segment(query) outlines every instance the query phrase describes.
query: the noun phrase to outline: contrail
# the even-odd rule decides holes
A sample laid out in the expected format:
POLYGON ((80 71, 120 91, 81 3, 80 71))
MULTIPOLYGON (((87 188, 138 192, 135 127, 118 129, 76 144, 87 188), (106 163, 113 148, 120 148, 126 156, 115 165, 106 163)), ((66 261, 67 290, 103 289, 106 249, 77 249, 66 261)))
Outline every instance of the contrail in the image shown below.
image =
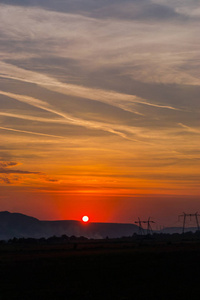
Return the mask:
POLYGON ((58 92, 62 94, 69 95, 75 97, 93 100, 108 104, 112 106, 117 107, 125 111, 128 111, 132 113, 141 114, 128 106, 131 104, 139 104, 151 106, 164 109, 179 110, 177 108, 170 106, 156 104, 145 101, 144 99, 136 96, 107 90, 86 87, 79 85, 63 83, 51 77, 35 72, 27 70, 2 62, 0 62, 1 73, 0 77, 5 78, 22 81, 23 82, 32 83, 43 87, 49 90, 58 92), (12 76, 13 73, 19 76, 12 76))
POLYGON ((0 129, 5 130, 17 132, 23 133, 36 135, 43 136, 58 138, 64 138, 63 136, 59 136, 47 134, 40 133, 29 131, 20 130, 6 127, 0 127, 0 129))
MULTIPOLYGON (((79 119, 71 116, 67 114, 56 110, 49 104, 44 101, 28 96, 16 94, 8 92, 0 91, 0 95, 1 94, 14 99, 20 102, 22 102, 35 107, 42 109, 42 110, 50 112, 63 118, 63 121, 62 119, 55 121, 51 121, 54 122, 59 122, 80 126, 91 129, 101 130, 104 131, 114 134, 126 139, 134 141, 138 141, 140 140, 130 138, 122 131, 127 132, 132 134, 136 134, 136 128, 132 128, 127 126, 110 124, 108 123, 104 123, 79 119)), ((4 114, 5 115, 7 113, 1 113, 2 115, 4 114)), ((16 115, 17 118, 19 118, 19 115, 16 115)), ((11 117, 14 117, 13 113, 11 117)), ((37 120, 37 117, 34 119, 37 120)), ((22 118, 26 118, 26 117, 22 117, 22 118)), ((41 118, 40 121, 42 121, 41 118)))

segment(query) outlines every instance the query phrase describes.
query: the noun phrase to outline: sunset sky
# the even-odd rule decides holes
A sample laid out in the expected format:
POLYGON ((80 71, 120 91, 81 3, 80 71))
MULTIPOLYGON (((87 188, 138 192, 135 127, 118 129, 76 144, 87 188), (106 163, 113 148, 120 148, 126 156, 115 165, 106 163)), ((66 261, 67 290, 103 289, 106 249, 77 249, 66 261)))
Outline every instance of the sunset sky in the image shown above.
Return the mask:
POLYGON ((67 219, 80 220, 83 215, 89 215, 91 222, 116 222, 133 223, 138 217, 145 219, 151 216, 158 226, 178 226, 177 216, 183 212, 190 213, 200 212, 200 39, 199 35, 200 21, 200 11, 199 0, 39 0, 0 0, 0 211, 5 210, 27 214, 43 220, 67 219))

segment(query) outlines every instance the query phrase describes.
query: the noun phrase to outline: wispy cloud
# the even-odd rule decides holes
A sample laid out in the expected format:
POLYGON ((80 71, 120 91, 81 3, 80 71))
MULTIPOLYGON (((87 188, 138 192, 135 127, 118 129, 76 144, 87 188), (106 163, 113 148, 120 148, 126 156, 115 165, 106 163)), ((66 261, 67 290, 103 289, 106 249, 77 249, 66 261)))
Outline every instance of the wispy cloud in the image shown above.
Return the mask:
POLYGON ((0 174, 42 174, 41 172, 27 171, 16 169, 12 169, 9 167, 12 167, 17 165, 20 163, 9 161, 0 161, 0 174))
POLYGON ((19 169, 17 169, 11 168, 20 165, 20 163, 19 162, 7 161, 0 161, 0 183, 8 185, 18 184, 22 184, 25 182, 36 182, 44 183, 49 184, 47 183, 55 184, 60 182, 61 181, 53 177, 51 177, 47 175, 43 172, 37 171, 31 171, 19 169))
POLYGON ((6 169, 1 169, 0 167, 0 173, 3 174, 41 174, 41 172, 24 171, 22 170, 6 169))
POLYGON ((153 1, 145 0, 141 1, 133 0, 123 0, 123 4, 121 1, 117 1, 107 0, 106 2, 102 0, 97 1, 93 0, 85 0, 84 3, 80 0, 76 0, 75 3, 69 0, 61 1, 62 0, 57 0, 56 4, 53 0, 45 1, 39 1, 39 3, 34 1, 18 1, 18 2, 11 0, 3 0, 2 3, 20 6, 34 7, 36 5, 49 10, 50 11, 55 11, 67 13, 84 15, 89 16, 95 18, 109 18, 137 20, 161 20, 163 21, 170 20, 175 17, 179 17, 179 13, 175 10, 173 5, 167 5, 165 1, 161 1, 157 0, 153 1))
MULTIPOLYGON (((177 108, 171 106, 165 105, 161 105, 154 103, 149 102, 137 96, 120 93, 113 91, 91 88, 73 84, 65 84, 51 77, 44 75, 43 74, 25 70, 0 61, 1 74, 0 77, 12 79, 35 84, 39 85, 53 91, 72 96, 80 98, 83 98, 101 102, 106 103, 110 105, 118 107, 122 109, 130 112, 135 113, 135 110, 130 108, 130 104, 141 104, 149 106, 167 109, 171 109, 176 110, 177 108), (13 76, 12 73, 17 74, 17 76, 13 76)), ((44 104, 41 100, 34 99, 30 102, 34 102, 34 105, 42 109, 44 104)), ((1 91, 0 93, 7 95, 10 93, 8 93, 1 91)), ((28 100, 23 100, 23 97, 21 101, 28 102, 28 100)), ((50 106, 48 109, 50 110, 50 106)))
POLYGON ((2 185, 16 184, 44 189, 52 185, 56 195, 58 188, 64 190, 76 190, 77 195, 89 191, 112 189, 114 195, 127 188, 132 196, 135 189, 148 192, 150 188, 158 191, 177 190, 178 194, 182 188, 191 193, 192 179, 196 185, 193 193, 199 193, 199 141, 196 137, 199 133, 199 94, 200 86, 199 51, 200 43, 198 39, 199 29, 199 16, 198 1, 176 0, 107 0, 78 0, 74 1, 32 0, 2 0, 0 6, 0 116, 1 144, 0 181, 2 185), (22 168, 16 161, 28 162, 22 168))
MULTIPOLYGON (((78 126, 82 126, 87 128, 98 129, 112 133, 120 136, 124 138, 128 138, 124 132, 122 131, 128 132, 134 134, 136 134, 136 129, 127 126, 110 124, 108 123, 104 123, 86 120, 75 118, 65 113, 57 111, 57 110, 47 103, 43 101, 36 99, 35 98, 23 95, 19 95, 11 93, 0 91, 0 94, 13 98, 21 102, 23 102, 35 107, 37 107, 46 111, 50 112, 63 118, 65 120, 53 120, 53 122, 70 124, 78 126)), ((0 127, 0 129, 8 130, 27 133, 47 136, 56 137, 62 137, 60 136, 56 136, 48 134, 39 133, 31 132, 25 130, 21 130, 5 127, 0 127)), ((37 118, 37 116, 35 120, 42 121, 44 120, 41 118, 37 118)), ((15 116, 18 118, 21 116, 17 115, 15 116)), ((32 118, 31 117, 27 117, 28 120, 32 118)), ((2 115, 6 115, 6 113, 2 113, 2 115)), ((26 118, 22 116, 22 118, 26 118)), ((32 119, 34 120, 34 116, 32 119)), ((7 116, 9 116, 8 113, 7 116)))
POLYGON ((179 125, 186 131, 191 133, 200 134, 200 127, 196 128, 191 127, 183 124, 181 123, 177 124, 179 125))
MULTIPOLYGON (((76 118, 70 116, 65 113, 60 112, 53 108, 47 103, 43 101, 41 101, 32 97, 25 96, 23 95, 19 95, 11 93, 0 91, 0 94, 13 98, 17 100, 39 108, 52 113, 61 117, 65 119, 65 123, 70 124, 86 127, 86 128, 99 129, 110 132, 114 134, 120 135, 122 137, 126 138, 125 134, 112 128, 110 124, 105 124, 98 122, 94 122, 86 120, 83 120, 76 118)), ((2 129, 15 131, 33 134, 48 136, 52 136, 53 138, 53 135, 45 134, 41 133, 27 132, 29 131, 20 130, 4 127, 0 127, 2 129)), ((60 136, 54 136, 55 137, 62 137, 60 136)), ((59 120, 56 121, 59 122, 59 120)), ((61 123, 63 123, 62 120, 61 123)), ((126 128, 125 126, 124 129, 126 128)))
MULTIPOLYGON (((198 34, 198 25, 191 22, 186 22, 180 21, 179 13, 174 6, 182 6, 179 4, 169 6, 167 1, 157 1, 157 3, 152 3, 152 1, 128 1, 124 2, 110 3, 104 10, 109 13, 105 19, 97 18, 97 14, 91 17, 80 15, 84 9, 82 4, 77 2, 77 9, 76 14, 70 12, 66 13, 45 10, 40 7, 31 7, 27 8, 8 5, 1 5, 0 14, 2 25, 0 30, 4 44, 7 44, 6 50, 10 48, 11 42, 16 49, 14 56, 12 51, 6 51, 3 47, 2 56, 3 59, 18 59, 18 55, 24 60, 29 57, 40 57, 41 59, 48 56, 74 59, 78 64, 91 71, 111 68, 113 66, 118 66, 120 70, 136 80, 143 82, 169 83, 199 85, 199 76, 194 71, 182 69, 185 64, 190 66, 191 60, 197 62, 199 58, 199 43, 196 37, 198 34), (163 27, 163 19, 171 21, 164 25, 163 27), (114 14, 119 17, 117 20, 112 18, 114 14), (134 17, 128 19, 127 14, 134 17), (135 14, 139 15, 134 18, 135 14)), ((101 2, 97 11, 100 12, 104 6, 105 1, 101 2)), ((88 10, 90 5, 88 5, 86 11, 88 16, 88 10)))
POLYGON ((11 167, 16 166, 20 163, 16 162, 10 161, 0 161, 0 168, 7 168, 11 167))
POLYGON ((4 127, 0 126, 0 129, 3 130, 11 131, 15 132, 28 134, 41 136, 45 137, 44 136, 48 137, 57 138, 63 138, 65 137, 55 135, 47 134, 36 132, 29 131, 16 129, 7 127, 4 127))
MULTIPOLYGON (((74 117, 64 112, 58 110, 48 103, 44 101, 31 97, 24 95, 20 95, 2 91, 0 91, 0 94, 12 98, 16 100, 30 105, 31 106, 36 107, 60 117, 59 119, 53 119, 30 116, 15 114, 1 112, 0 115, 28 120, 43 122, 47 123, 47 122, 55 124, 55 123, 60 124, 69 124, 75 126, 80 126, 91 129, 105 131, 129 140, 136 141, 145 142, 149 143, 149 139, 156 138, 159 134, 156 130, 144 129, 138 126, 131 126, 101 122, 82 119, 74 117)), ((1 126, 0 129, 14 131, 23 133, 39 135, 43 136, 60 138, 64 138, 64 136, 48 134, 17 129, 6 127, 1 126)))
POLYGON ((7 177, 1 177, 0 175, 0 182, 5 184, 9 184, 7 185, 11 184, 11 182, 9 178, 7 177))

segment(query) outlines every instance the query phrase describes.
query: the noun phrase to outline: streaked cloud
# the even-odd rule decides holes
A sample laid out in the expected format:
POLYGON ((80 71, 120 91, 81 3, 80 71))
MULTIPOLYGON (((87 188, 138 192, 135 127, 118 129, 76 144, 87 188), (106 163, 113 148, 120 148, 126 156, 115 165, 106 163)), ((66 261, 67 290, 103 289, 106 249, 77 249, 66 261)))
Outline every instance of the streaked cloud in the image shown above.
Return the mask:
POLYGON ((10 206, 16 208, 19 202, 22 207, 45 205, 45 210, 51 202, 52 211, 66 211, 103 201, 105 210, 107 206, 113 211, 118 210, 116 202, 119 197, 124 197, 128 206, 127 214, 136 210, 135 194, 142 199, 151 195, 159 195, 160 207, 163 197, 175 195, 174 201, 182 195, 199 195, 200 158, 199 154, 200 112, 199 92, 200 94, 199 33, 200 13, 198 1, 158 0, 97 0, 56 1, 50 0, 2 0, 0 6, 0 132, 1 136, 0 155, 0 183, 9 199, 10 206), (25 197, 36 192, 38 201, 27 204, 25 197))
POLYGON ((8 131, 10 131, 22 133, 41 136, 46 137, 44 136, 49 137, 60 138, 64 138, 62 136, 58 136, 54 135, 41 133, 37 132, 33 132, 24 130, 20 130, 12 128, 6 127, 1 127, 0 125, 0 129, 8 131))
MULTIPOLYGON (((173 109, 178 109, 171 106, 157 104, 148 102, 134 95, 130 95, 99 89, 90 88, 72 84, 65 84, 57 80, 42 74, 29 71, 7 64, 0 62, 1 72, 6 75, 0 75, 0 77, 5 78, 12 79, 35 84, 40 85, 50 90, 76 97, 89 99, 109 104, 131 112, 135 113, 134 109, 129 108, 130 104, 138 103, 140 104, 162 108, 173 109), (15 77, 11 75, 9 75, 15 73, 19 73, 19 77, 15 77)), ((23 95, 17 96, 10 94, 13 97, 18 97, 19 101, 23 101, 27 103, 32 103, 36 106, 43 109, 44 107, 44 102, 40 100, 27 97, 26 101, 23 95)), ((0 91, 1 94, 9 96, 7 92, 0 91)), ((47 108, 47 104, 45 109, 50 109, 52 108, 47 108)))
POLYGON ((6 168, 15 166, 19 164, 18 162, 8 161, 0 161, 0 168, 6 168))
MULTIPOLYGON (((82 15, 80 10, 78 14, 64 13, 44 10, 38 7, 31 7, 27 8, 16 6, 3 5, 1 8, 1 23, 2 41, 7 45, 6 50, 10 48, 12 42, 16 46, 15 56, 12 51, 3 51, 4 60, 9 59, 37 57, 57 56, 70 59, 77 61, 79 65, 91 71, 118 65, 122 74, 126 74, 137 80, 146 82, 169 83, 186 84, 199 85, 199 76, 190 70, 182 69, 185 64, 198 61, 199 55, 199 45, 197 39, 195 45, 192 42, 198 34, 198 26, 190 22, 185 23, 176 18, 163 26, 159 26, 159 22, 140 20, 136 20, 130 21, 126 19, 113 20, 109 18, 105 20, 97 19, 82 15), (21 46, 17 48, 16 43, 21 46), (17 28, 14 24, 18 24, 17 28)), ((152 6, 151 1, 136 1, 136 5, 143 11, 143 6, 152 6)), ((129 11, 130 1, 122 6, 129 11)), ((122 5, 120 1, 112 6, 122 5)), ((159 19, 163 19, 157 11, 159 19)))
POLYGON ((40 174, 40 172, 25 171, 21 170, 10 169, 10 167, 12 167, 17 165, 20 163, 14 162, 4 161, 0 161, 0 173, 3 174, 40 174))
MULTIPOLYGON (((140 133, 140 128, 132 128, 128 126, 109 124, 91 121, 87 120, 79 119, 73 117, 68 114, 61 112, 57 110, 47 103, 45 102, 31 97, 0 91, 2 95, 13 98, 21 102, 23 102, 49 112, 50 112, 63 118, 65 120, 52 120, 51 122, 55 123, 55 122, 63 124, 66 123, 74 125, 81 126, 88 128, 97 129, 110 132, 111 133, 116 134, 124 138, 128 138, 124 132, 131 133, 139 137, 142 135, 145 137, 145 134, 140 133)), ((0 113, 1 115, 25 119, 29 120, 33 120, 40 121, 44 122, 44 119, 36 117, 29 117, 16 115, 4 113, 0 113)), ((17 130, 10 128, 4 127, 0 127, 0 129, 11 130, 16 131, 33 134, 52 136, 47 134, 30 132, 21 130, 17 130)), ((109 93, 104 92, 109 100, 109 93)), ((171 107, 165 107, 163 108, 175 109, 171 107)), ((143 102, 140 104, 150 105, 143 102)), ((46 119, 45 122, 50 122, 50 120, 46 119)), ((153 105, 152 106, 159 107, 161 106, 153 105)), ((112 95, 110 98, 112 102, 112 95)), ((57 137, 62 137, 60 136, 54 136, 57 137)), ((116 97, 118 95, 116 92, 116 97)), ((113 97, 114 100, 114 94, 113 97)))

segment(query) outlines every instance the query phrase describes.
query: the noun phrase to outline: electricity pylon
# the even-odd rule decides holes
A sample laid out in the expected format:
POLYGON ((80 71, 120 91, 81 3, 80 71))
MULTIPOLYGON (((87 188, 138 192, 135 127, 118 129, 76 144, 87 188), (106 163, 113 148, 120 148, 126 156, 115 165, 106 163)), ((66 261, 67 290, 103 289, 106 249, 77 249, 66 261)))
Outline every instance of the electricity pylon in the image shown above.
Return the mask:
POLYGON ((138 226, 139 230, 139 234, 142 235, 145 233, 143 227, 142 226, 142 222, 138 216, 138 221, 136 221, 134 222, 140 226, 138 226))
POLYGON ((198 230, 200 229, 199 225, 198 216, 200 216, 200 214, 197 213, 199 212, 197 212, 193 214, 187 214, 184 212, 183 211, 183 215, 179 215, 179 218, 178 219, 179 221, 182 216, 183 218, 183 223, 182 232, 183 234, 185 230, 186 218, 189 217, 190 217, 190 222, 193 216, 194 217, 196 221, 197 230, 198 230))
POLYGON ((145 220, 146 221, 141 221, 139 217, 138 216, 138 221, 135 221, 136 224, 139 224, 139 232, 140 234, 144 234, 144 229, 142 225, 143 224, 147 224, 147 228, 146 231, 147 229, 147 234, 149 234, 153 233, 152 226, 151 228, 151 223, 155 223, 154 221, 150 220, 150 216, 147 221, 145 220))

